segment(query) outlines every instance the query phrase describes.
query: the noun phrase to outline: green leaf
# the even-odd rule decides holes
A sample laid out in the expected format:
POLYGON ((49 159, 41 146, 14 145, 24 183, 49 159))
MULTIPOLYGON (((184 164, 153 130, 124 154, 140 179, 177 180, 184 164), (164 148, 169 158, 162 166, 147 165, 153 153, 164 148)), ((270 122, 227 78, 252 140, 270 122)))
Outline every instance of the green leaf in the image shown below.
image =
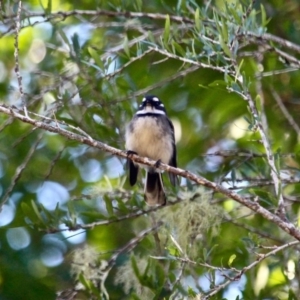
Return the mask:
POLYGON ((78 279, 80 283, 84 286, 87 291, 91 293, 95 296, 96 296, 96 299, 102 299, 98 289, 91 280, 86 279, 83 274, 84 273, 80 273, 79 277, 78 279))
POLYGON ((195 26, 197 31, 200 32, 201 28, 200 12, 200 11, 198 6, 197 9, 196 8, 194 19, 195 17, 195 26))
POLYGON ((109 216, 111 216, 115 217, 114 214, 114 208, 113 210, 112 200, 110 198, 105 195, 104 194, 103 198, 105 202, 107 213, 108 211, 109 216))
POLYGON ((267 191, 265 191, 261 189, 256 188, 252 188, 248 190, 250 191, 250 192, 259 197, 259 201, 262 202, 263 202, 271 206, 277 202, 277 199, 274 198, 273 194, 272 194, 267 191))
POLYGON ((228 266, 229 264, 230 268, 233 262, 236 258, 236 254, 232 254, 229 259, 228 262, 228 266))
POLYGON ((207 260, 211 254, 215 249, 216 248, 220 245, 217 244, 214 244, 209 250, 208 252, 206 248, 203 249, 203 253, 204 261, 208 261, 207 260))
POLYGON ((68 203, 67 204, 69 217, 72 224, 72 225, 76 225, 77 221, 77 215, 72 201, 68 201, 68 203))
POLYGON ((29 218, 32 223, 36 225, 41 225, 42 223, 39 217, 35 212, 36 211, 26 203, 24 202, 21 203, 21 208, 25 217, 29 218))
POLYGON ((228 33, 227 20, 224 18, 223 17, 221 23, 222 21, 221 29, 223 30, 221 31, 222 35, 222 39, 226 42, 224 43, 228 43, 229 39, 228 37, 228 33))
POLYGON ((88 290, 90 289, 90 285, 89 283, 85 278, 83 274, 84 273, 80 273, 79 278, 78 278, 80 283, 88 290))
POLYGON ((133 270, 135 274, 138 279, 141 277, 137 263, 135 258, 132 254, 131 259, 131 263, 133 270))
POLYGON ((71 38, 72 43, 73 45, 73 49, 75 53, 77 58, 80 58, 81 54, 81 49, 79 41, 79 37, 77 33, 75 33, 71 38))
POLYGON ((164 32, 163 38, 164 44, 168 44, 169 40, 170 32, 170 18, 168 14, 166 17, 164 32))
POLYGON ((140 300, 142 299, 138 297, 136 293, 131 293, 130 298, 134 300, 140 300))
POLYGON ((279 174, 281 167, 281 148, 278 148, 274 155, 274 160, 277 173, 279 174))
MULTIPOLYGON (((182 57, 185 57, 186 54, 183 48, 177 43, 173 40, 172 41, 172 45, 176 50, 182 57)), ((174 51, 173 51, 174 53, 176 52, 174 51)))
POLYGON ((148 37, 149 41, 154 45, 152 46, 156 45, 156 41, 152 32, 150 31, 148 31, 148 37))
POLYGON ((48 0, 48 4, 46 10, 45 8, 45 12, 47 15, 51 14, 52 8, 52 0, 48 0))
POLYGON ((141 11, 142 10, 142 6, 143 2, 142 0, 135 0, 134 5, 135 10, 137 11, 141 11))
POLYGON ((232 5, 228 5, 227 8, 229 9, 228 13, 229 13, 231 17, 232 15, 234 19, 237 24, 240 24, 241 23, 241 19, 238 13, 237 12, 236 7, 232 5))
POLYGON ((188 287, 187 292, 188 292, 188 296, 194 299, 197 295, 197 293, 190 287, 188 287))
POLYGON ((117 201, 117 206, 119 211, 125 214, 127 214, 129 211, 128 207, 126 205, 123 201, 123 199, 116 198, 118 199, 116 199, 117 201))
POLYGON ((128 41, 128 37, 126 35, 123 42, 124 51, 128 58, 130 58, 130 50, 128 41))
POLYGON ((232 55, 230 50, 228 46, 221 35, 219 35, 219 42, 225 54, 229 57, 233 56, 232 55))
POLYGON ((97 51, 92 48, 93 47, 88 47, 88 52, 89 52, 91 56, 94 60, 98 67, 100 67, 100 69, 104 71, 105 69, 104 65, 97 51))
POLYGON ((158 263, 156 263, 155 272, 155 276, 157 281, 158 289, 162 289, 164 287, 165 279, 165 274, 164 270, 160 264, 158 263))
POLYGON ((31 204, 34 211, 36 215, 41 223, 42 224, 44 224, 44 220, 41 215, 37 205, 34 200, 31 200, 31 204))
POLYGON ((244 60, 242 59, 238 66, 237 70, 236 71, 235 80, 239 80, 240 74, 241 69, 244 62, 244 60))
POLYGON ((63 39, 64 43, 65 43, 71 48, 72 48, 68 38, 65 33, 64 30, 62 30, 59 26, 57 29, 59 33, 61 38, 63 39))
POLYGON ((232 82, 231 86, 232 90, 239 94, 242 93, 242 90, 239 84, 235 82, 232 82))
POLYGON ((298 298, 297 299, 296 295, 292 289, 291 288, 289 289, 288 300, 297 300, 298 298))
POLYGON ((216 80, 214 81, 207 86, 211 87, 225 87, 228 85, 223 81, 225 80, 216 80))
POLYGON ((269 21, 267 21, 266 12, 263 4, 260 4, 261 18, 261 23, 263 27, 265 27, 269 21))

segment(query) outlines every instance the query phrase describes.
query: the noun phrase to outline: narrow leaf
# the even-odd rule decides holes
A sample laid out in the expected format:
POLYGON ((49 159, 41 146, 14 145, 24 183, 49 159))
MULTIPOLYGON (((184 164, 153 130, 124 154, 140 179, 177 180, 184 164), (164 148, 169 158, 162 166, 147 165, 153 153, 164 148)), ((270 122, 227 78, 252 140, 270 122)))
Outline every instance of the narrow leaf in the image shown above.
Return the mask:
POLYGON ((101 68, 101 70, 104 70, 105 68, 103 63, 102 60, 101 60, 99 55, 96 50, 95 51, 92 47, 88 47, 88 51, 91 56, 94 60, 97 65, 97 66, 101 68))
POLYGON ((129 57, 127 58, 130 58, 130 51, 128 42, 128 38, 129 37, 125 36, 123 44, 125 54, 129 57))
POLYGON ((32 199, 31 204, 33 209, 36 215, 43 225, 44 221, 36 204, 32 199))
POLYGON ((264 7, 261 3, 260 5, 261 15, 261 20, 262 26, 266 26, 268 22, 267 23, 266 12, 264 7))
POLYGON ((165 45, 166 44, 167 44, 169 40, 170 32, 170 19, 169 15, 167 15, 165 23, 165 28, 163 37, 165 45))
POLYGON ((71 38, 73 46, 73 49, 76 55, 76 57, 78 57, 79 59, 81 52, 80 54, 81 50, 80 44, 79 41, 79 37, 77 33, 75 33, 71 38))
POLYGON ((137 278, 140 279, 141 276, 139 270, 137 263, 134 257, 135 256, 131 256, 131 264, 134 272, 137 278))
POLYGON ((184 49, 177 43, 176 43, 173 39, 172 44, 176 50, 181 56, 185 57, 186 55, 184 49))
POLYGON ((229 259, 228 261, 228 265, 231 266, 233 262, 236 258, 236 254, 232 254, 229 259))
POLYGON ((197 31, 200 31, 201 29, 200 13, 199 7, 198 6, 195 12, 195 26, 197 31))
POLYGON ((52 0, 48 0, 48 4, 46 10, 45 8, 45 12, 48 16, 48 14, 51 14, 52 8, 52 0))
POLYGON ((105 202, 107 213, 108 211, 109 216, 114 216, 114 208, 113 210, 112 200, 109 198, 105 196, 103 198, 105 202))
POLYGON ((178 250, 183 254, 183 250, 182 249, 178 243, 172 235, 170 235, 170 237, 172 241, 178 250))

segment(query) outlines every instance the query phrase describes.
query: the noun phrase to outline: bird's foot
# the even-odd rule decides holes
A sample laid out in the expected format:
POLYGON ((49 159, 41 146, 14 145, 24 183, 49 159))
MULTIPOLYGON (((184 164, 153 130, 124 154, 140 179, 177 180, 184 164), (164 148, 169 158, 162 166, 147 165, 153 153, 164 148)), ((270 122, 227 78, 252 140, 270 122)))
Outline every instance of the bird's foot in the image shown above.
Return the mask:
POLYGON ((127 156, 129 157, 133 155, 137 155, 137 152, 131 150, 127 150, 127 156))
POLYGON ((155 165, 156 169, 157 167, 158 169, 161 164, 161 160, 160 159, 156 161, 155 165))

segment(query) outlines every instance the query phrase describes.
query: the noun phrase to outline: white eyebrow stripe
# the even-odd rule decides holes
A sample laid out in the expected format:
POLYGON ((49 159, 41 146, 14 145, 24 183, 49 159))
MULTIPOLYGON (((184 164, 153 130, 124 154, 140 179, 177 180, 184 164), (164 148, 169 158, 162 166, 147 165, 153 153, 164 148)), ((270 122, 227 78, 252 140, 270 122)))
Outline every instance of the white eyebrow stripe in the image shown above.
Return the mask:
POLYGON ((153 101, 158 101, 156 102, 160 101, 159 98, 155 97, 152 98, 153 101))
POLYGON ((161 103, 158 105, 163 107, 165 106, 161 103))
POLYGON ((146 101, 146 97, 145 99, 144 97, 142 101, 145 102, 146 101))
POLYGON ((141 115, 150 114, 165 115, 165 112, 161 110, 156 110, 156 109, 151 111, 147 110, 141 110, 136 112, 136 115, 141 115))

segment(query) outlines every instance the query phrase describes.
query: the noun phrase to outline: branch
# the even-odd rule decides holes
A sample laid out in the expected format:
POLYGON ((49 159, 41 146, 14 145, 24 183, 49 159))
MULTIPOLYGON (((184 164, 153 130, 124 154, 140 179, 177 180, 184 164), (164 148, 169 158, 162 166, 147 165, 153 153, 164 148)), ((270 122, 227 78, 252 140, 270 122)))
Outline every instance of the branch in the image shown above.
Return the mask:
POLYGON ((231 65, 230 65, 226 67, 222 67, 214 66, 209 64, 205 64, 198 61, 182 57, 176 55, 169 52, 165 50, 160 49, 156 47, 151 47, 153 50, 167 57, 181 61, 188 64, 195 65, 202 68, 210 69, 226 74, 235 75, 235 73, 229 70, 229 69, 231 65))
MULTIPOLYGON (((98 10, 81 10, 61 11, 53 12, 52 14, 48 14, 39 12, 34 12, 26 13, 24 17, 26 18, 33 17, 41 17, 46 18, 50 20, 57 18, 65 19, 69 17, 81 15, 79 16, 88 16, 92 17, 101 16, 111 17, 140 18, 146 18, 156 20, 166 20, 167 17, 169 17, 171 21, 178 23, 183 23, 194 24, 194 20, 189 18, 173 15, 164 14, 156 13, 136 12, 124 11, 114 11, 102 10, 96 9, 98 10)), ((3 14, 2 16, 4 20, 8 19, 9 20, 17 17, 16 13, 12 15, 7 15, 3 14)))
POLYGON ((17 15, 15 27, 16 31, 15 38, 15 42, 14 46, 15 50, 14 52, 15 62, 15 69, 14 69, 16 74, 19 87, 19 89, 21 100, 23 107, 25 115, 27 116, 27 110, 24 97, 24 93, 22 83, 22 76, 20 75, 19 62, 19 43, 18 43, 20 27, 20 18, 22 7, 22 1, 19 1, 17 15))
MULTIPOLYGON (((0 105, 0 112, 12 116, 17 119, 41 129, 51 132, 60 134, 68 139, 97 148, 101 150, 123 158, 128 158, 135 162, 156 168, 157 162, 148 158, 132 154, 128 155, 126 151, 117 149, 106 144, 95 140, 87 135, 80 135, 67 130, 59 126, 58 122, 53 119, 51 124, 36 120, 22 114, 13 108, 0 105)), ((243 197, 238 194, 204 178, 196 175, 188 171, 179 168, 175 168, 165 164, 161 163, 159 169, 175 174, 188 179, 200 185, 204 186, 222 194, 234 200, 247 207, 253 211, 261 215, 266 219, 278 225, 282 229, 290 235, 300 240, 300 232, 292 223, 285 221, 261 206, 256 202, 251 201, 243 197)), ((79 128, 73 128, 74 129, 79 130, 79 128)), ((68 126, 67 123, 64 127, 68 126)))
POLYGON ((248 102, 250 110, 255 121, 256 125, 261 137, 262 143, 265 149, 267 156, 267 160, 271 170, 271 175, 273 182, 274 180, 275 191, 278 198, 278 207, 277 212, 281 219, 285 219, 286 218, 285 214, 284 201, 281 190, 282 190, 281 183, 280 175, 276 167, 274 158, 266 132, 265 133, 266 129, 262 123, 257 109, 254 101, 249 93, 248 92, 245 96, 245 97, 248 102))
POLYGON ((266 33, 261 35, 251 32, 248 32, 238 35, 247 37, 248 36, 253 37, 260 40, 267 42, 275 42, 282 46, 297 52, 298 53, 300 53, 300 46, 289 41, 273 35, 271 34, 266 33))
POLYGON ((273 250, 265 254, 257 254, 257 258, 254 262, 247 266, 242 269, 235 277, 231 278, 222 284, 217 286, 213 291, 206 295, 203 299, 208 299, 212 296, 216 294, 227 286, 232 282, 240 279, 243 274, 253 268, 260 263, 260 262, 268 257, 273 255, 280 251, 282 251, 287 248, 290 247, 297 245, 300 241, 295 241, 288 243, 281 246, 277 247, 273 250))
POLYGON ((43 134, 41 131, 37 139, 30 149, 29 150, 24 160, 16 169, 15 173, 12 178, 10 184, 2 198, 2 200, 0 204, 0 214, 2 210, 4 205, 7 201, 8 200, 10 195, 13 190, 14 187, 20 178, 22 173, 28 164, 33 155, 34 155, 35 151, 39 144, 43 136, 43 134))
POLYGON ((135 211, 123 216, 117 218, 99 221, 87 224, 77 224, 76 228, 71 228, 62 229, 55 231, 51 231, 51 233, 59 231, 67 230, 90 229, 94 228, 96 226, 108 225, 112 223, 118 222, 129 219, 138 217, 161 209, 167 206, 174 205, 183 201, 184 200, 179 198, 175 201, 169 202, 164 206, 158 206, 145 210, 141 210, 135 211))
POLYGON ((277 92, 273 89, 272 88, 271 92, 277 104, 285 117, 291 126, 295 131, 299 138, 300 136, 300 128, 298 124, 297 124, 292 116, 287 109, 283 103, 281 98, 277 92))

